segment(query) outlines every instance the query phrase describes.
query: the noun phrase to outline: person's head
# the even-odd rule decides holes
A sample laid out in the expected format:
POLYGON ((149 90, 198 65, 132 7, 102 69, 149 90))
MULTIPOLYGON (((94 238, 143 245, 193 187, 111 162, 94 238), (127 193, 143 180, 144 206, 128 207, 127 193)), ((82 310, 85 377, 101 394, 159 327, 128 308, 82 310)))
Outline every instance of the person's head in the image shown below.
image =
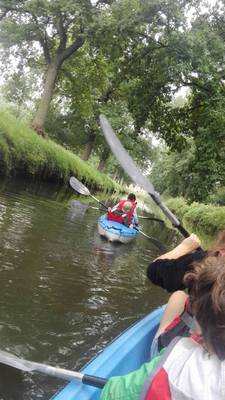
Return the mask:
POLYGON ((131 193, 130 193, 127 198, 129 199, 127 200, 136 201, 136 197, 135 194, 131 193))
POLYGON ((206 258, 201 262, 193 265, 193 270, 185 274, 184 279, 185 285, 190 288, 190 303, 191 309, 200 327, 203 341, 209 351, 215 353, 220 360, 225 360, 225 257, 210 256, 206 258))

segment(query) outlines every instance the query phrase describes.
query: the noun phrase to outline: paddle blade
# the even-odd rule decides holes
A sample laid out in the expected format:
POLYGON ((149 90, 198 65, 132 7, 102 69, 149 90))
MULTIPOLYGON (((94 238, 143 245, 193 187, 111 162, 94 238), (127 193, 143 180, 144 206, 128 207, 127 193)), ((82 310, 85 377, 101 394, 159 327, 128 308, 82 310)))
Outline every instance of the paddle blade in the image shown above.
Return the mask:
POLYGON ((93 208, 91 207, 87 204, 80 201, 72 200, 74 201, 70 201, 72 202, 70 203, 72 207, 83 210, 88 210, 86 209, 93 208))
POLYGON ((86 375, 79 372, 67 370, 62 368, 55 367, 48 365, 40 363, 30 361, 22 359, 10 353, 0 350, 0 363, 7 365, 25 372, 39 372, 51 376, 58 378, 64 379, 69 381, 74 380, 78 382, 81 382, 88 385, 101 388, 106 384, 106 379, 100 377, 96 377, 91 375, 86 375))
POLYGON ((82 184, 79 180, 74 177, 71 177, 69 181, 70 185, 74 190, 83 195, 90 195, 90 193, 87 187, 82 184))
POLYGON ((123 147, 120 142, 113 130, 109 122, 105 116, 102 113, 100 116, 100 124, 103 131, 105 137, 113 153, 125 171, 131 178, 135 182, 142 188, 150 194, 154 195, 155 191, 153 186, 141 173, 135 163, 123 147))
POLYGON ((0 351, 0 363, 7 365, 12 367, 26 372, 30 372, 33 371, 33 367, 31 366, 29 361, 22 359, 21 359, 14 355, 5 351, 1 350, 0 351))
POLYGON ((160 250, 164 252, 167 250, 163 243, 156 239, 146 234, 142 231, 139 229, 138 229, 140 234, 147 238, 160 250))
POLYGON ((124 148, 114 132, 110 124, 107 119, 104 115, 100 115, 100 124, 103 131, 105 137, 113 153, 126 173, 130 176, 132 180, 147 192, 152 198, 155 203, 160 207, 163 212, 169 219, 172 223, 186 238, 190 235, 181 224, 177 218, 163 203, 158 192, 156 192, 153 186, 149 180, 145 177, 141 173, 137 166, 124 148))
POLYGON ((84 203, 80 201, 73 200, 70 204, 73 206, 71 207, 77 208, 83 210, 91 209, 103 211, 105 212, 105 209, 97 207, 92 206, 88 204, 84 203))

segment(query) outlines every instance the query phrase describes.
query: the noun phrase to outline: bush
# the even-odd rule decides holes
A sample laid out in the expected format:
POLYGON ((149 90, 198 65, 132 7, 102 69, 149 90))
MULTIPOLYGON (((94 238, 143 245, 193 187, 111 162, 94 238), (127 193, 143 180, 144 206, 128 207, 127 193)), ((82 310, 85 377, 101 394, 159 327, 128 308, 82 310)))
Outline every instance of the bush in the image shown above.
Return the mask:
POLYGON ((209 197, 209 201, 214 204, 218 205, 225 206, 225 187, 220 187, 209 197))
POLYGON ((176 216, 180 219, 183 220, 184 215, 188 212, 189 208, 188 204, 187 203, 184 198, 180 197, 176 198, 173 198, 166 201, 167 206, 171 209, 171 211, 175 212, 176 216))
POLYGON ((192 203, 188 205, 183 198, 175 198, 173 199, 169 199, 166 203, 169 208, 175 213, 185 226, 187 230, 192 231, 201 235, 207 235, 214 236, 220 231, 225 229, 225 207, 221 207, 212 205, 207 205, 199 203, 192 203))

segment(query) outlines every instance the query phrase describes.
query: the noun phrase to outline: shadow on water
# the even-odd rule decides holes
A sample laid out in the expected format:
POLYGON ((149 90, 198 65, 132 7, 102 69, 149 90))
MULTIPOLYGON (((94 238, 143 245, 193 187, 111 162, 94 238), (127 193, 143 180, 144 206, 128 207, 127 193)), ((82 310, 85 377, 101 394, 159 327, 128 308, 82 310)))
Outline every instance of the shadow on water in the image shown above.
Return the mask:
MULTIPOLYGON (((0 185, 0 271, 1 277, 0 316, 0 333, 1 349, 8 351, 26 359, 59 366, 68 369, 78 369, 118 334, 136 320, 166 301, 168 297, 164 291, 152 285, 146 278, 146 268, 150 261, 159 255, 158 249, 147 239, 140 236, 127 245, 108 243, 97 234, 97 222, 100 212, 95 210, 76 210, 71 204, 71 199, 67 193, 59 194, 56 188, 37 190, 20 182, 17 186, 13 183, 9 185, 0 185)), ((38 374, 23 373, 2 365, 0 369, 0 400, 25 400, 48 399, 64 382, 38 374)), ((152 221, 143 223, 143 229, 148 235, 156 237, 169 247, 177 239, 174 232, 152 221)))

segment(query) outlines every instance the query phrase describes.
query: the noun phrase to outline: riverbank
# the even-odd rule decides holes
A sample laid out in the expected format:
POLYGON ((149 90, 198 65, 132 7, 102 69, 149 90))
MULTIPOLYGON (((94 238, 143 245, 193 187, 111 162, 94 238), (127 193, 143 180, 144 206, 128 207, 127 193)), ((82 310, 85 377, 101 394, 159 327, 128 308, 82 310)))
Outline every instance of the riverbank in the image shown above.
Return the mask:
POLYGON ((6 111, 0 111, 0 175, 5 176, 24 177, 42 181, 54 182, 63 185, 68 183, 69 177, 73 175, 86 184, 92 189, 107 192, 122 192, 121 186, 105 175, 99 172, 86 162, 82 160, 72 152, 64 148, 50 139, 39 136, 33 130, 6 111))
POLYGON ((182 223, 186 228, 189 232, 193 232, 197 234, 202 238, 203 237, 206 241, 210 241, 210 237, 214 238, 218 232, 225 229, 225 207, 216 206, 212 205, 208 205, 194 202, 194 203, 189 204, 182 198, 174 198, 166 201, 166 204, 175 214, 182 222, 182 223))

